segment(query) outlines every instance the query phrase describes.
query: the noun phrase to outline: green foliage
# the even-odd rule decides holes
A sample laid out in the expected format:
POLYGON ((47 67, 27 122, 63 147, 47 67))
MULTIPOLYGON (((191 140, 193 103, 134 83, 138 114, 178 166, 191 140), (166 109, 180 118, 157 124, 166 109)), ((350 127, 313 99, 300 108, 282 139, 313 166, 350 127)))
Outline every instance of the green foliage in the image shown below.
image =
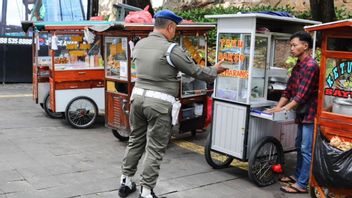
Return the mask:
POLYGON ((349 10, 344 6, 343 6, 340 8, 335 7, 335 11, 337 19, 340 20, 348 19, 352 18, 352 12, 349 10))
MULTIPOLYGON (((211 22, 216 23, 216 19, 208 19, 204 17, 205 15, 228 14, 235 14, 239 12, 243 13, 246 12, 272 11, 278 11, 287 12, 294 16, 298 18, 307 19, 312 19, 310 11, 299 12, 295 11, 295 8, 288 5, 281 7, 266 6, 260 5, 261 6, 247 7, 236 7, 234 6, 225 8, 221 6, 216 6, 209 8, 193 8, 189 10, 175 11, 178 15, 183 17, 184 19, 191 20, 195 22, 211 22)), ((349 11, 345 6, 340 8, 335 8, 337 19, 339 20, 352 18, 352 11, 349 11)), ((209 33, 209 40, 210 46, 215 45, 216 37, 216 30, 209 33)))
POLYGON ((285 64, 287 65, 288 71, 288 75, 291 75, 292 71, 292 70, 294 66, 297 62, 298 58, 296 57, 290 56, 286 59, 285 64))
MULTIPOLYGON (((243 13, 248 12, 271 11, 278 11, 287 12, 299 18, 310 18, 310 15, 311 16, 309 12, 301 12, 299 13, 294 11, 294 7, 287 5, 283 7, 278 7, 266 6, 260 5, 262 6, 248 7, 236 7, 234 6, 225 8, 221 6, 216 6, 209 8, 196 8, 189 10, 176 11, 174 12, 185 19, 190 20, 191 20, 195 22, 205 22, 216 23, 216 19, 208 19, 203 16, 207 15, 228 14, 235 14, 240 12, 243 13)), ((215 46, 216 38, 216 30, 214 30, 209 33, 209 42, 210 46, 215 46)))

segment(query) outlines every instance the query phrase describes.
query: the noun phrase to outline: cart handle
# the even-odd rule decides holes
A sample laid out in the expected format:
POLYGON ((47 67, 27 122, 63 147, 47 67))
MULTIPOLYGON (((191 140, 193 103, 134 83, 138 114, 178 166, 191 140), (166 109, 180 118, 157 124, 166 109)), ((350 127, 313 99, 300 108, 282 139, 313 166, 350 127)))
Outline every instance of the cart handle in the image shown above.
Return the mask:
POLYGON ((122 101, 122 109, 124 113, 128 116, 129 116, 129 110, 127 110, 127 106, 128 100, 124 99, 122 101))

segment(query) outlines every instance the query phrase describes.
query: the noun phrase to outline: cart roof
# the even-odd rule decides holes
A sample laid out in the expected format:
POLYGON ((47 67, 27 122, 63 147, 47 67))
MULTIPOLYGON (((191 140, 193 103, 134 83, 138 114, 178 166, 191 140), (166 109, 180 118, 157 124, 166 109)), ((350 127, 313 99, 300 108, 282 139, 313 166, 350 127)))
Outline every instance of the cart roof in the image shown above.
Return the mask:
POLYGON ((33 24, 37 30, 76 30, 83 29, 87 27, 91 28, 96 27, 93 29, 101 29, 105 30, 111 28, 109 27, 116 26, 123 27, 124 22, 118 21, 64 21, 60 22, 34 22, 33 24))
POLYGON ((232 14, 214 15, 205 15, 205 18, 214 18, 218 19, 225 18, 246 18, 250 17, 254 18, 271 20, 276 21, 284 21, 293 23, 304 24, 321 24, 321 22, 317 21, 302 19, 294 17, 277 16, 273 15, 266 14, 260 13, 239 13, 237 14, 232 14))
MULTIPOLYGON (((188 30, 195 30, 204 31, 208 31, 215 28, 217 24, 213 23, 181 23, 177 25, 177 30, 185 31, 188 30)), ((153 24, 142 24, 128 23, 124 25, 124 26, 126 30, 152 30, 153 28, 153 24)))
MULTIPOLYGON (((75 21, 73 22, 33 22, 33 26, 40 31, 45 30, 82 30, 88 27, 89 28, 95 31, 101 32, 110 29, 121 29, 134 31, 153 30, 153 24, 147 24, 125 23, 122 21, 75 21)), ((215 23, 182 23, 177 26, 177 30, 189 30, 208 31, 216 27, 215 23)))
POLYGON ((343 20, 331 22, 317 25, 307 26, 304 28, 308 31, 319 31, 323 30, 334 29, 346 27, 352 27, 352 19, 345 19, 347 20, 343 20))

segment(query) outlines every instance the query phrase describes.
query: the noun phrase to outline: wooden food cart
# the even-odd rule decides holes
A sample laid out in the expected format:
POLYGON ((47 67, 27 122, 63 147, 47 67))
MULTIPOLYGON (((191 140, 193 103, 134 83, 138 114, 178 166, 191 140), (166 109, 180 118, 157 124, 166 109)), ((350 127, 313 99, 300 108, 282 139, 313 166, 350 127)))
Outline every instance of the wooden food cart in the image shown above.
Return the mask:
POLYGON ((320 79, 318 99, 318 107, 315 125, 313 157, 312 161, 310 187, 311 197, 318 197, 322 198, 327 197, 352 197, 351 169, 352 165, 352 83, 352 19, 346 20, 305 27, 307 31, 312 32, 318 31, 322 33, 322 56, 320 66, 320 79), (330 157, 335 159, 335 161, 329 161, 327 167, 318 162, 331 159, 330 157), (341 163, 345 161, 344 167, 336 165, 338 158, 341 163), (321 154, 327 148, 331 150, 325 156, 321 154), (325 142, 325 147, 322 147, 322 142, 325 142), (339 172, 346 170, 347 168, 347 172, 339 172))
POLYGON ((91 29, 95 29, 101 31, 105 30, 114 25, 112 22, 83 21, 77 22, 38 22, 34 23, 36 38, 35 51, 35 66, 43 64, 46 66, 46 82, 45 89, 40 89, 40 75, 35 75, 42 71, 34 68, 34 83, 34 87, 40 95, 44 94, 47 97, 43 100, 44 108, 49 112, 60 115, 64 114, 68 123, 75 128, 87 128, 93 125, 99 113, 103 113, 105 108, 104 91, 104 62, 102 58, 102 34, 91 29), (45 35, 45 41, 46 45, 41 45, 43 41, 40 35, 45 35), (36 50, 41 48, 43 46, 43 56, 36 50), (45 93, 49 87, 49 94, 45 93))
MULTIPOLYGON (((125 24, 122 29, 106 32, 104 34, 104 55, 106 66, 106 74, 105 78, 106 82, 106 124, 112 131, 115 137, 122 141, 128 140, 130 132, 129 119, 128 121, 129 109, 129 102, 136 77, 136 68, 131 59, 131 51, 136 42, 140 39, 147 36, 153 29, 153 25, 129 24, 125 24)), ((181 133, 191 131, 195 135, 196 129, 204 129, 207 107, 207 90, 206 83, 182 74, 180 82, 180 98, 182 105, 180 113, 180 122, 176 129, 181 133)), ((215 28, 215 24, 201 24, 193 23, 191 24, 181 24, 177 26, 176 41, 189 52, 191 56, 198 65, 207 66, 207 32, 215 28)))
POLYGON ((280 91, 285 89, 288 76, 288 69, 285 62, 290 54, 290 36, 297 31, 302 31, 305 25, 319 24, 319 22, 289 17, 285 17, 257 13, 245 14, 217 15, 205 17, 218 19, 217 26, 217 60, 225 60, 222 66, 230 68, 216 79, 213 100, 213 116, 212 127, 205 145, 205 157, 209 165, 215 168, 224 168, 229 166, 234 158, 249 162, 248 176, 257 186, 266 186, 275 182, 277 176, 275 168, 284 163, 284 152, 295 150, 295 142, 297 127, 294 121, 295 113, 291 111, 287 112, 279 112, 271 114, 265 112, 265 109, 275 105, 276 101, 268 100, 273 89, 280 91))

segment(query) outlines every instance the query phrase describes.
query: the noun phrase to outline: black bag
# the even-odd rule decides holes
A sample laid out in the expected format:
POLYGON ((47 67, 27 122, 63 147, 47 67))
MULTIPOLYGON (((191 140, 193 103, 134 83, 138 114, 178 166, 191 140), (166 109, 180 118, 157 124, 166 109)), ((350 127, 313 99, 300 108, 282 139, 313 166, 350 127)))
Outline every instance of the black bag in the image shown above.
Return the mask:
POLYGON ((315 144, 313 166, 312 170, 315 178, 319 185, 323 187, 346 188, 352 189, 352 149, 345 152, 331 146, 328 142, 326 138, 322 135, 320 131, 318 131, 315 144))

